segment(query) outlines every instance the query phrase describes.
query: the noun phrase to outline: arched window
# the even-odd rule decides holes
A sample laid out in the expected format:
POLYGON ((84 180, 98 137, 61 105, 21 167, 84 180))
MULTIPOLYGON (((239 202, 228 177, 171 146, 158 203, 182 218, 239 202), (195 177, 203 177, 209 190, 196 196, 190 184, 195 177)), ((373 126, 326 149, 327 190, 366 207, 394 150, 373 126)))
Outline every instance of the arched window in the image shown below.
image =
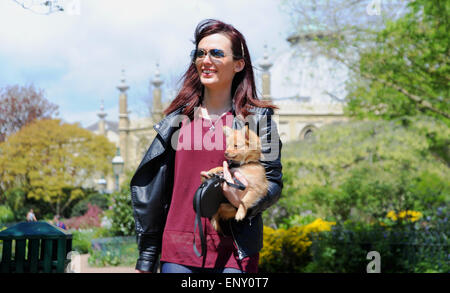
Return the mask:
POLYGON ((305 139, 308 139, 312 137, 317 129, 317 127, 313 125, 308 125, 303 128, 303 129, 300 133, 299 139, 300 138, 301 140, 305 139))
POLYGON ((313 136, 313 132, 312 129, 307 129, 304 135, 304 139, 308 139, 312 137, 313 136))

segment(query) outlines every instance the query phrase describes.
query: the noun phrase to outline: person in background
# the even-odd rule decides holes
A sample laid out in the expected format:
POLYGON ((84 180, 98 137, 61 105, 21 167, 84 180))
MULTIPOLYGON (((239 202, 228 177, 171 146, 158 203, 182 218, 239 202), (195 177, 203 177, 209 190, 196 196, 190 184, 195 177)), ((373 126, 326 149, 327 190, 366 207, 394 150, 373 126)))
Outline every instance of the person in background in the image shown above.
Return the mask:
POLYGON ((60 217, 59 215, 55 215, 53 219, 53 224, 58 227, 63 229, 66 230, 66 228, 65 224, 61 221, 60 222, 60 217))
POLYGON ((37 220, 33 211, 33 209, 30 209, 26 217, 27 222, 36 222, 37 220))

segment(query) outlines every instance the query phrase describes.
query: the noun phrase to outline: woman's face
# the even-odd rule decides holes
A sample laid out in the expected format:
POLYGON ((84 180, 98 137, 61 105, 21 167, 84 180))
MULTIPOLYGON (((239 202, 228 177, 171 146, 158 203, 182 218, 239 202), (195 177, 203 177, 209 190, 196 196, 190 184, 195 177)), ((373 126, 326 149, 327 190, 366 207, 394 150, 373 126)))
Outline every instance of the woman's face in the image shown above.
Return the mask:
POLYGON ((231 47, 232 44, 229 38, 223 34, 216 33, 205 37, 199 42, 197 50, 203 50, 208 53, 202 58, 196 58, 195 64, 202 84, 207 88, 212 89, 222 89, 226 90, 230 88, 234 75, 243 69, 245 63, 243 59, 235 60, 233 58, 233 53, 231 47), (217 49, 222 50, 225 56, 220 58, 211 57, 210 50, 217 49))

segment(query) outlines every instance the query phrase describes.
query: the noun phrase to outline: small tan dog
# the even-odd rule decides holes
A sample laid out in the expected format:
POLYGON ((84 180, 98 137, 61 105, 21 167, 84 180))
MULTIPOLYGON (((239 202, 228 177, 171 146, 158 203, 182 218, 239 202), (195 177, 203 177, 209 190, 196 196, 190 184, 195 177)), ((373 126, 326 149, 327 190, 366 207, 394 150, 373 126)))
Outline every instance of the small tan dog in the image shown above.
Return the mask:
MULTIPOLYGON (((239 131, 226 126, 222 127, 226 137, 226 145, 225 158, 240 166, 230 168, 232 176, 237 171, 247 179, 248 185, 243 196, 241 198, 238 210, 231 203, 222 203, 217 212, 211 219, 211 223, 216 231, 222 232, 219 223, 219 219, 227 220, 234 217, 237 221, 243 220, 247 214, 247 210, 252 207, 263 197, 267 194, 268 184, 264 168, 259 161, 261 157, 261 143, 259 138, 247 125, 239 131)), ((205 172, 209 174, 223 174, 223 167, 217 167, 205 172)), ((208 177, 202 176, 202 182, 208 177)))

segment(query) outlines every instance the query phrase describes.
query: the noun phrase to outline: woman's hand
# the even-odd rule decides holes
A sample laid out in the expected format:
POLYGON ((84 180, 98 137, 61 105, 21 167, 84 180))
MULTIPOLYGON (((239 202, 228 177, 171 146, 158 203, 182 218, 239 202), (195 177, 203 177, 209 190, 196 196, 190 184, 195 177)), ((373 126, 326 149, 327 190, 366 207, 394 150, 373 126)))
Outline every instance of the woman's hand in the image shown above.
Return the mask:
MULTIPOLYGON (((238 181, 239 180, 246 188, 245 190, 240 190, 236 188, 230 186, 224 182, 222 184, 223 191, 224 195, 228 200, 234 207, 238 208, 241 202, 241 198, 244 196, 247 191, 248 182, 244 176, 240 173, 237 170, 234 174, 234 175, 238 181)), ((225 160, 223 163, 223 174, 226 181, 233 183, 235 183, 233 179, 228 167, 228 164, 225 160)))

